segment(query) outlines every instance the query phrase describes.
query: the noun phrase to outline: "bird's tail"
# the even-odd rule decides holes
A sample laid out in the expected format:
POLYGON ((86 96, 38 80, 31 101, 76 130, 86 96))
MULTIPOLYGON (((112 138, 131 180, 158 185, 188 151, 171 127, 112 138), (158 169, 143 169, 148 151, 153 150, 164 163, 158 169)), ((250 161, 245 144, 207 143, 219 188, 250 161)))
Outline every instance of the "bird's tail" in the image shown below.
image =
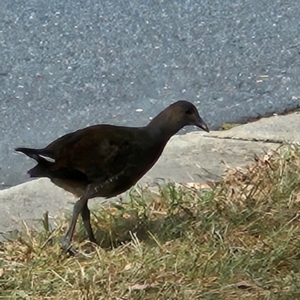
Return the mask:
POLYGON ((52 164, 53 166, 54 159, 47 153, 43 150, 42 149, 22 148, 16 148, 15 151, 21 152, 28 156, 29 157, 37 161, 38 163, 35 167, 29 170, 28 173, 31 177, 48 177, 49 175, 49 168, 52 164))
POLYGON ((26 155, 31 158, 32 158, 38 162, 39 162, 43 159, 40 155, 41 150, 40 149, 24 148, 16 148, 15 151, 24 153, 26 155))

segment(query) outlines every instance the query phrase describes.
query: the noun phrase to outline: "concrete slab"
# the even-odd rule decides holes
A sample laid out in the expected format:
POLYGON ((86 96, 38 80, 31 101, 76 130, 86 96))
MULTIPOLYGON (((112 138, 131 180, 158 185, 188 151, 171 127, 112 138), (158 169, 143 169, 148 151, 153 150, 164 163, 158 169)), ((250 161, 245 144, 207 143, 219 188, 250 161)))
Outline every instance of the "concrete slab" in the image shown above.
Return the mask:
POLYGON ((251 141, 265 141, 282 143, 283 142, 300 143, 300 112, 296 110, 296 112, 285 115, 275 116, 268 118, 264 118, 258 121, 238 126, 226 131, 216 131, 211 133, 210 136, 215 137, 222 138, 239 139, 251 141))

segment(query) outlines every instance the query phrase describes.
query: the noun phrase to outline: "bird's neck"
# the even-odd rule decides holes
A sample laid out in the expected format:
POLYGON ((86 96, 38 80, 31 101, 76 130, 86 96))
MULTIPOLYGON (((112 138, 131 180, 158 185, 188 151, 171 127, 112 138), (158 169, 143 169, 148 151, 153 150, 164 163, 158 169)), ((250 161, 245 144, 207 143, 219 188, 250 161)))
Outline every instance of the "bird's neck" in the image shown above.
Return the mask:
POLYGON ((151 136, 155 137, 157 139, 161 139, 166 141, 167 142, 172 136, 178 132, 181 128, 177 123, 172 120, 168 114, 161 113, 152 120, 146 127, 148 130, 151 136))

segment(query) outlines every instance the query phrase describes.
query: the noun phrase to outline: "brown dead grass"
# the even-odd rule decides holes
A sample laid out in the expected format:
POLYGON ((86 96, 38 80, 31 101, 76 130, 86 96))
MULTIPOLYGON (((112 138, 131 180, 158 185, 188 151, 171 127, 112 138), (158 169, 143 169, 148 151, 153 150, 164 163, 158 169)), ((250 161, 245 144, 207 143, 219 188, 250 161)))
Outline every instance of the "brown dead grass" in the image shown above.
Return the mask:
POLYGON ((231 299, 300 299, 300 236, 299 232, 300 218, 300 149, 296 146, 284 146, 260 159, 256 158, 255 162, 245 170, 235 169, 228 170, 222 182, 203 185, 182 185, 170 183, 159 186, 157 191, 138 187, 131 190, 129 204, 112 204, 96 211, 93 220, 93 226, 97 228, 96 234, 102 248, 86 242, 84 232, 81 225, 75 238, 78 243, 74 245, 81 254, 75 257, 69 257, 60 251, 59 238, 67 227, 67 221, 61 221, 55 230, 51 230, 45 218, 45 230, 41 232, 23 231, 17 239, 0 245, 0 299, 231 299))

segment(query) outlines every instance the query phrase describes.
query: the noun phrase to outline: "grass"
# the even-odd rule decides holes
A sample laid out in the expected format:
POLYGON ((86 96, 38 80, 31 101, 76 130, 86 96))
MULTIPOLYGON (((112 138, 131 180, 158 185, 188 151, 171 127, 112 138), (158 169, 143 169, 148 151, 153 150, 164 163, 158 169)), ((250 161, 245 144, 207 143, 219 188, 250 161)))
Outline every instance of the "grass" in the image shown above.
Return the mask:
POLYGON ((296 146, 284 146, 260 159, 256 158, 255 162, 245 170, 233 169, 226 173, 222 181, 198 188, 171 183, 160 185, 156 191, 145 188, 133 188, 129 195, 130 201, 126 204, 116 204, 100 208, 93 214, 93 225, 102 247, 92 245, 86 241, 82 224, 79 224, 73 244, 82 254, 72 258, 61 252, 58 241, 68 224, 65 220, 60 221, 55 230, 51 229, 45 215, 43 232, 25 230, 14 240, 0 244, 0 299, 183 299, 300 299, 300 183, 300 148, 296 146))
POLYGON ((219 130, 225 131, 223 130, 228 130, 241 125, 242 124, 236 123, 223 123, 220 129, 219 130))

